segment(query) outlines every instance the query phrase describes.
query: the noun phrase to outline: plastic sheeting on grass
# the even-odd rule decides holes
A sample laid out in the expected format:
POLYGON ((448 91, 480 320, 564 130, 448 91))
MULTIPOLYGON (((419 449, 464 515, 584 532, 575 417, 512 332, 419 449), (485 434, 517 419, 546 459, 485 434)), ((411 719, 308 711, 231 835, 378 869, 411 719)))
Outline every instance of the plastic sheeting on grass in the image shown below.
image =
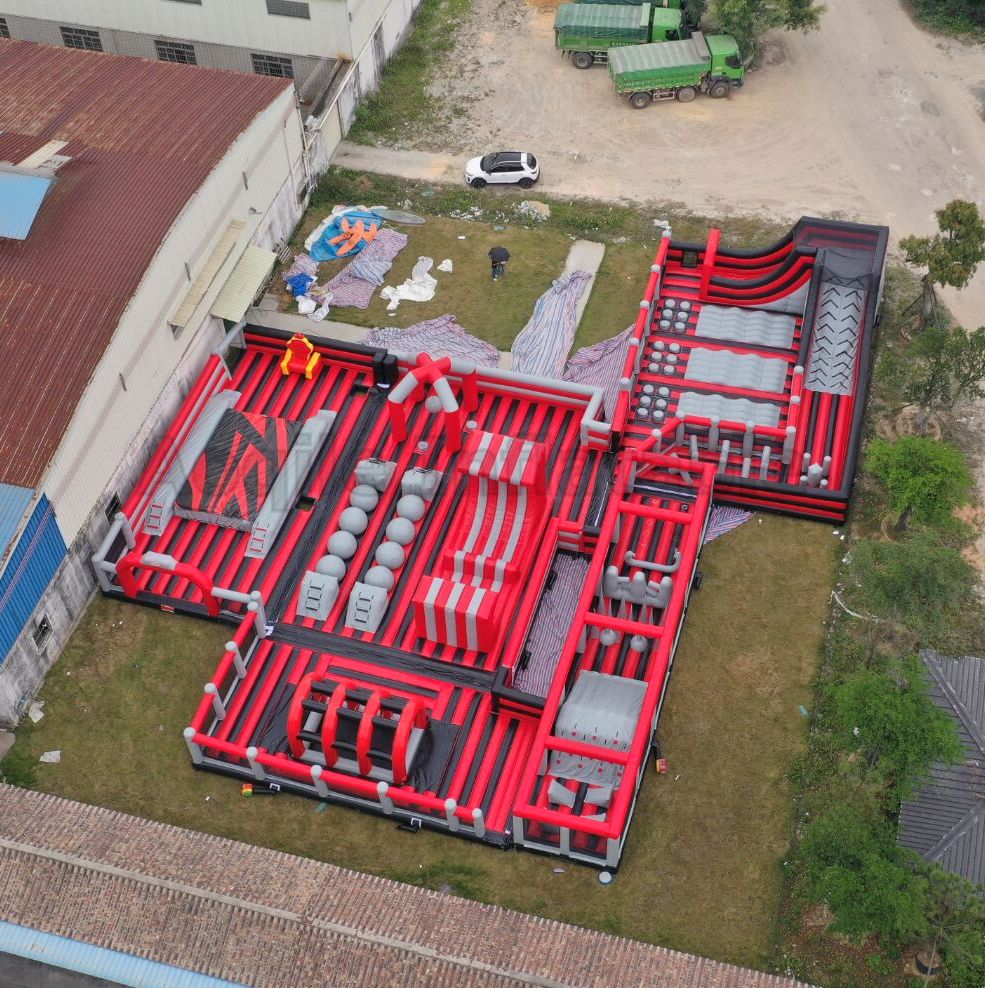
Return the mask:
POLYGON ((421 302, 428 301, 434 297, 437 286, 437 280, 429 273, 434 264, 433 258, 420 255, 412 270, 411 277, 398 286, 386 286, 381 289, 380 297, 388 301, 387 311, 392 313, 396 311, 401 301, 408 300, 421 302))
POLYGON ((714 506, 711 511, 703 541, 704 545, 746 523, 756 514, 747 510, 725 506, 714 506))
POLYGON ((408 238, 406 234, 386 228, 378 233, 374 241, 324 286, 324 290, 330 293, 332 307, 355 307, 361 309, 367 308, 376 289, 384 283, 386 275, 392 267, 395 258, 406 245, 408 238))
POLYGON ((584 271, 574 271, 556 279, 548 290, 536 301, 531 318, 515 339, 512 349, 514 372, 556 378, 562 374, 577 328, 577 306, 592 275, 584 271))
POLYGON ((377 328, 370 331, 362 342, 367 346, 382 347, 404 353, 426 352, 432 356, 446 356, 461 357, 481 366, 498 367, 501 355, 493 345, 469 334, 457 323, 454 315, 444 315, 437 318, 419 323, 403 329, 393 327, 377 328))
POLYGON ((628 346, 634 328, 631 324, 626 330, 616 336, 580 349, 573 354, 565 367, 563 379, 574 383, 599 386, 604 389, 604 405, 606 417, 611 420, 617 399, 619 381, 622 374, 628 346))

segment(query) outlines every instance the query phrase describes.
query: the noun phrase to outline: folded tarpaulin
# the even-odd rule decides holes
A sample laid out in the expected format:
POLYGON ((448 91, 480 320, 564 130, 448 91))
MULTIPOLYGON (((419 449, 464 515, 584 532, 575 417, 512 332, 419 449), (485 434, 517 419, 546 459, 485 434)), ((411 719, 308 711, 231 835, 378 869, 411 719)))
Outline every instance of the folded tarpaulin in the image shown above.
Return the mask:
POLYGON ((461 357, 481 366, 499 367, 500 353, 493 345, 469 334, 457 323, 454 315, 444 315, 437 318, 419 323, 403 329, 392 327, 372 329, 362 342, 369 347, 379 347, 407 354, 426 352, 435 356, 461 357))
POLYGON ((556 378, 563 373, 568 353, 576 333, 578 320, 578 304, 592 276, 584 271, 574 271, 557 278, 536 303, 531 318, 515 339, 512 348, 514 372, 556 378))
POLYGON ((331 304, 336 307, 347 306, 363 309, 367 308, 376 289, 382 285, 397 255, 407 243, 408 235, 386 228, 381 230, 371 244, 356 258, 324 286, 331 295, 331 304))
POLYGON ((323 261, 352 256, 372 242, 382 225, 382 220, 375 213, 353 210, 335 215, 309 249, 310 256, 317 261, 323 261))

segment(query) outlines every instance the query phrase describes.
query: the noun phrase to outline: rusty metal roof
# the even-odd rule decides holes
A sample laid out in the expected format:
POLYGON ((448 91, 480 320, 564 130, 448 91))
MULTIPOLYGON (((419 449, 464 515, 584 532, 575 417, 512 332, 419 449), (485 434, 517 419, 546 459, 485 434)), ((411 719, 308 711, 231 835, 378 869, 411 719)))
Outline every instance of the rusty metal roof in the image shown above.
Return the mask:
POLYGON ((339 867, 0 784, 0 920, 259 988, 323 988, 327 984, 445 988, 548 988, 807 988, 791 978, 752 970, 351 871, 339 867))
POLYGON ((148 265, 177 216, 243 130, 291 85, 290 81, 17 41, 0 40, 0 160, 17 163, 53 140, 66 142, 59 154, 72 159, 61 167, 26 240, 0 239, 0 482, 35 488, 57 448, 84 391, 148 265))

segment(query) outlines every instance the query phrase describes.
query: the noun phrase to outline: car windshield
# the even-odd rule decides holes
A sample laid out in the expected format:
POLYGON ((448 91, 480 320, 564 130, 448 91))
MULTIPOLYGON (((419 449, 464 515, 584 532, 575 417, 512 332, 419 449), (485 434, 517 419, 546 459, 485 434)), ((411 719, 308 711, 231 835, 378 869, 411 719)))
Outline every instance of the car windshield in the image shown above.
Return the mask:
POLYGON ((532 154, 528 154, 527 159, 529 167, 533 169, 537 167, 537 162, 536 158, 532 154))
POLYGON ((483 171, 490 171, 495 164, 498 155, 490 153, 482 157, 480 161, 480 166, 483 171))

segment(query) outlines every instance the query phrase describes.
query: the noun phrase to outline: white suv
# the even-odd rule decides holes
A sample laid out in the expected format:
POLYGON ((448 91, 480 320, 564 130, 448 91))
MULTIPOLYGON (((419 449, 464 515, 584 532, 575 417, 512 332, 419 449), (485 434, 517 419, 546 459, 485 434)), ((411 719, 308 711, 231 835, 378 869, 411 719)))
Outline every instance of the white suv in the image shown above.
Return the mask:
POLYGON ((521 188, 528 189, 538 180, 540 170, 538 160, 531 153, 512 151, 502 151, 471 159, 467 164, 465 170, 465 181, 474 188, 482 188, 489 184, 518 184, 521 188))

